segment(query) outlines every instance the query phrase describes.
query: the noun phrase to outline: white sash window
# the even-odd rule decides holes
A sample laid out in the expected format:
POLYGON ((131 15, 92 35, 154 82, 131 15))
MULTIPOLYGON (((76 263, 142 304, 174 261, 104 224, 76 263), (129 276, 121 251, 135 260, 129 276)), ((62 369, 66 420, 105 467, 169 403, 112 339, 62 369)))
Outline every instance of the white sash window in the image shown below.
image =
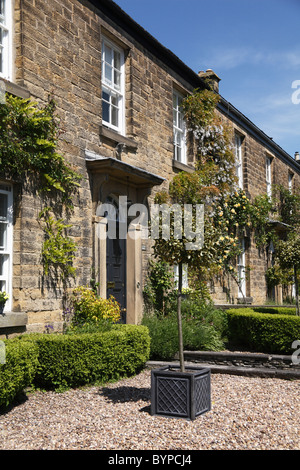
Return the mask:
POLYGON ((5 311, 11 311, 12 286, 11 280, 12 276, 12 262, 13 240, 13 194, 11 186, 0 182, 0 290, 8 293, 10 299, 6 302, 5 311))
POLYGON ((267 190, 267 194, 270 198, 272 195, 272 174, 271 169, 272 159, 269 157, 267 157, 266 160, 266 178, 267 190))
POLYGON ((12 19, 11 4, 11 0, 0 0, 0 77, 8 79, 11 79, 11 74, 12 60, 11 62, 12 54, 12 19))
POLYGON ((238 185, 240 189, 243 189, 243 171, 242 150, 242 137, 236 133, 235 138, 235 148, 236 168, 236 173, 238 180, 238 185))
POLYGON ((106 39, 104 39, 102 43, 102 119, 104 124, 122 134, 125 134, 124 115, 124 89, 125 85, 124 74, 124 51, 116 46, 111 42, 106 39))
POLYGON ((185 164, 187 163, 186 158, 186 127, 182 107, 183 96, 174 90, 173 95, 173 127, 174 149, 174 159, 180 162, 185 164))

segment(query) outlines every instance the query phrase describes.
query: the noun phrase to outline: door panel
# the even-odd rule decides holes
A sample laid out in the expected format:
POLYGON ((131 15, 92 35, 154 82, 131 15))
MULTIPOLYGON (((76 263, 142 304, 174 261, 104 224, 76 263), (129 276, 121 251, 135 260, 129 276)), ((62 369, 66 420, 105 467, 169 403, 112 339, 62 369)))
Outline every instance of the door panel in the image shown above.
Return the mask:
POLYGON ((126 324, 126 240, 122 239, 111 239, 107 238, 107 298, 111 295, 115 298, 120 305, 122 310, 121 322, 126 324))

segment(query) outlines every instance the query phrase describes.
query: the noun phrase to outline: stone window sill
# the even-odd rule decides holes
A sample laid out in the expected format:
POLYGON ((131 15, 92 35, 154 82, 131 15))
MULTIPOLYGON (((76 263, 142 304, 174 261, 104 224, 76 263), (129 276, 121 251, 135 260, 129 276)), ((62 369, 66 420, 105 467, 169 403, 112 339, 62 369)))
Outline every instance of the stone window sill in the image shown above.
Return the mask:
POLYGON ((14 313, 16 312, 6 312, 8 313, 0 314, 0 328, 23 326, 27 325, 27 314, 22 312, 14 313))
POLYGON ((4 83, 4 88, 6 92, 23 99, 29 99, 30 95, 29 91, 25 88, 10 81, 6 79, 0 78, 0 83, 4 83))
POLYGON ((173 169, 176 170, 183 171, 191 173, 195 171, 194 167, 180 162, 174 159, 173 160, 173 169))
POLYGON ((123 136, 115 131, 103 126, 100 126, 100 136, 115 143, 115 145, 121 144, 122 145, 133 150, 137 150, 138 146, 138 144, 132 139, 123 136))

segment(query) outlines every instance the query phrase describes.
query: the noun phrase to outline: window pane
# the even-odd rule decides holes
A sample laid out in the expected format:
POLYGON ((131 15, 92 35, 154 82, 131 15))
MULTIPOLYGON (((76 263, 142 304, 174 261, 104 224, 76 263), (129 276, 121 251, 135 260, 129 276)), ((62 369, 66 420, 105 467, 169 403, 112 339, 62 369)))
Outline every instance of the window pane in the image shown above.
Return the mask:
POLYGON ((111 48, 106 44, 104 44, 104 58, 105 62, 111 65, 112 65, 112 60, 113 52, 112 48, 111 48))
POLYGON ((0 0, 0 15, 3 16, 5 15, 4 2, 6 0, 0 0))
POLYGON ((177 115, 176 110, 173 110, 173 125, 177 127, 177 115))
POLYGON ((181 149, 182 148, 178 147, 176 149, 176 160, 180 162, 181 162, 181 153, 182 155, 181 149))
POLYGON ((0 276, 3 276, 4 274, 4 269, 5 255, 1 254, 0 257, 0 276))
POLYGON ((114 71, 114 82, 115 88, 120 89, 121 83, 121 76, 120 72, 116 71, 114 71))
POLYGON ((109 111, 110 105, 106 101, 102 101, 102 117, 103 121, 108 122, 109 122, 109 111))
POLYGON ((117 96, 113 96, 112 94, 111 98, 111 102, 113 106, 118 107, 118 98, 117 96))
POLYGON ((118 119, 118 108, 114 107, 112 107, 112 122, 111 122, 114 126, 118 127, 119 124, 118 119))
POLYGON ((177 107, 177 95, 173 94, 173 108, 176 109, 177 107))
POLYGON ((178 128, 183 129, 183 117, 181 112, 178 112, 178 125, 177 123, 178 128))
POLYGON ((0 250, 4 250, 6 246, 6 240, 7 224, 5 223, 0 223, 0 250))
POLYGON ((111 84, 112 82, 112 67, 106 64, 104 66, 104 79, 107 84, 111 84))
POLYGON ((119 52, 118 51, 114 51, 114 64, 115 70, 116 68, 119 72, 121 69, 121 56, 119 52))
POLYGON ((5 194, 0 194, 0 219, 5 220, 7 219, 7 214, 8 196, 5 194))

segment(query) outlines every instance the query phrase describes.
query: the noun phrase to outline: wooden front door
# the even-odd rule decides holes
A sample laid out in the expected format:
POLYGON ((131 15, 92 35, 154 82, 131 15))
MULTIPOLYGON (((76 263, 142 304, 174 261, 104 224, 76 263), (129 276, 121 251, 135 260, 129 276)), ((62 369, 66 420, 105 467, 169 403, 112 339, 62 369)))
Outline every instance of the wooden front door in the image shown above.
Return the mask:
POLYGON ((117 235, 116 239, 107 238, 107 299, 111 295, 115 298, 120 305, 122 310, 121 319, 121 323, 126 323, 126 239, 119 239, 118 235, 119 231, 119 224, 117 224, 117 235))

